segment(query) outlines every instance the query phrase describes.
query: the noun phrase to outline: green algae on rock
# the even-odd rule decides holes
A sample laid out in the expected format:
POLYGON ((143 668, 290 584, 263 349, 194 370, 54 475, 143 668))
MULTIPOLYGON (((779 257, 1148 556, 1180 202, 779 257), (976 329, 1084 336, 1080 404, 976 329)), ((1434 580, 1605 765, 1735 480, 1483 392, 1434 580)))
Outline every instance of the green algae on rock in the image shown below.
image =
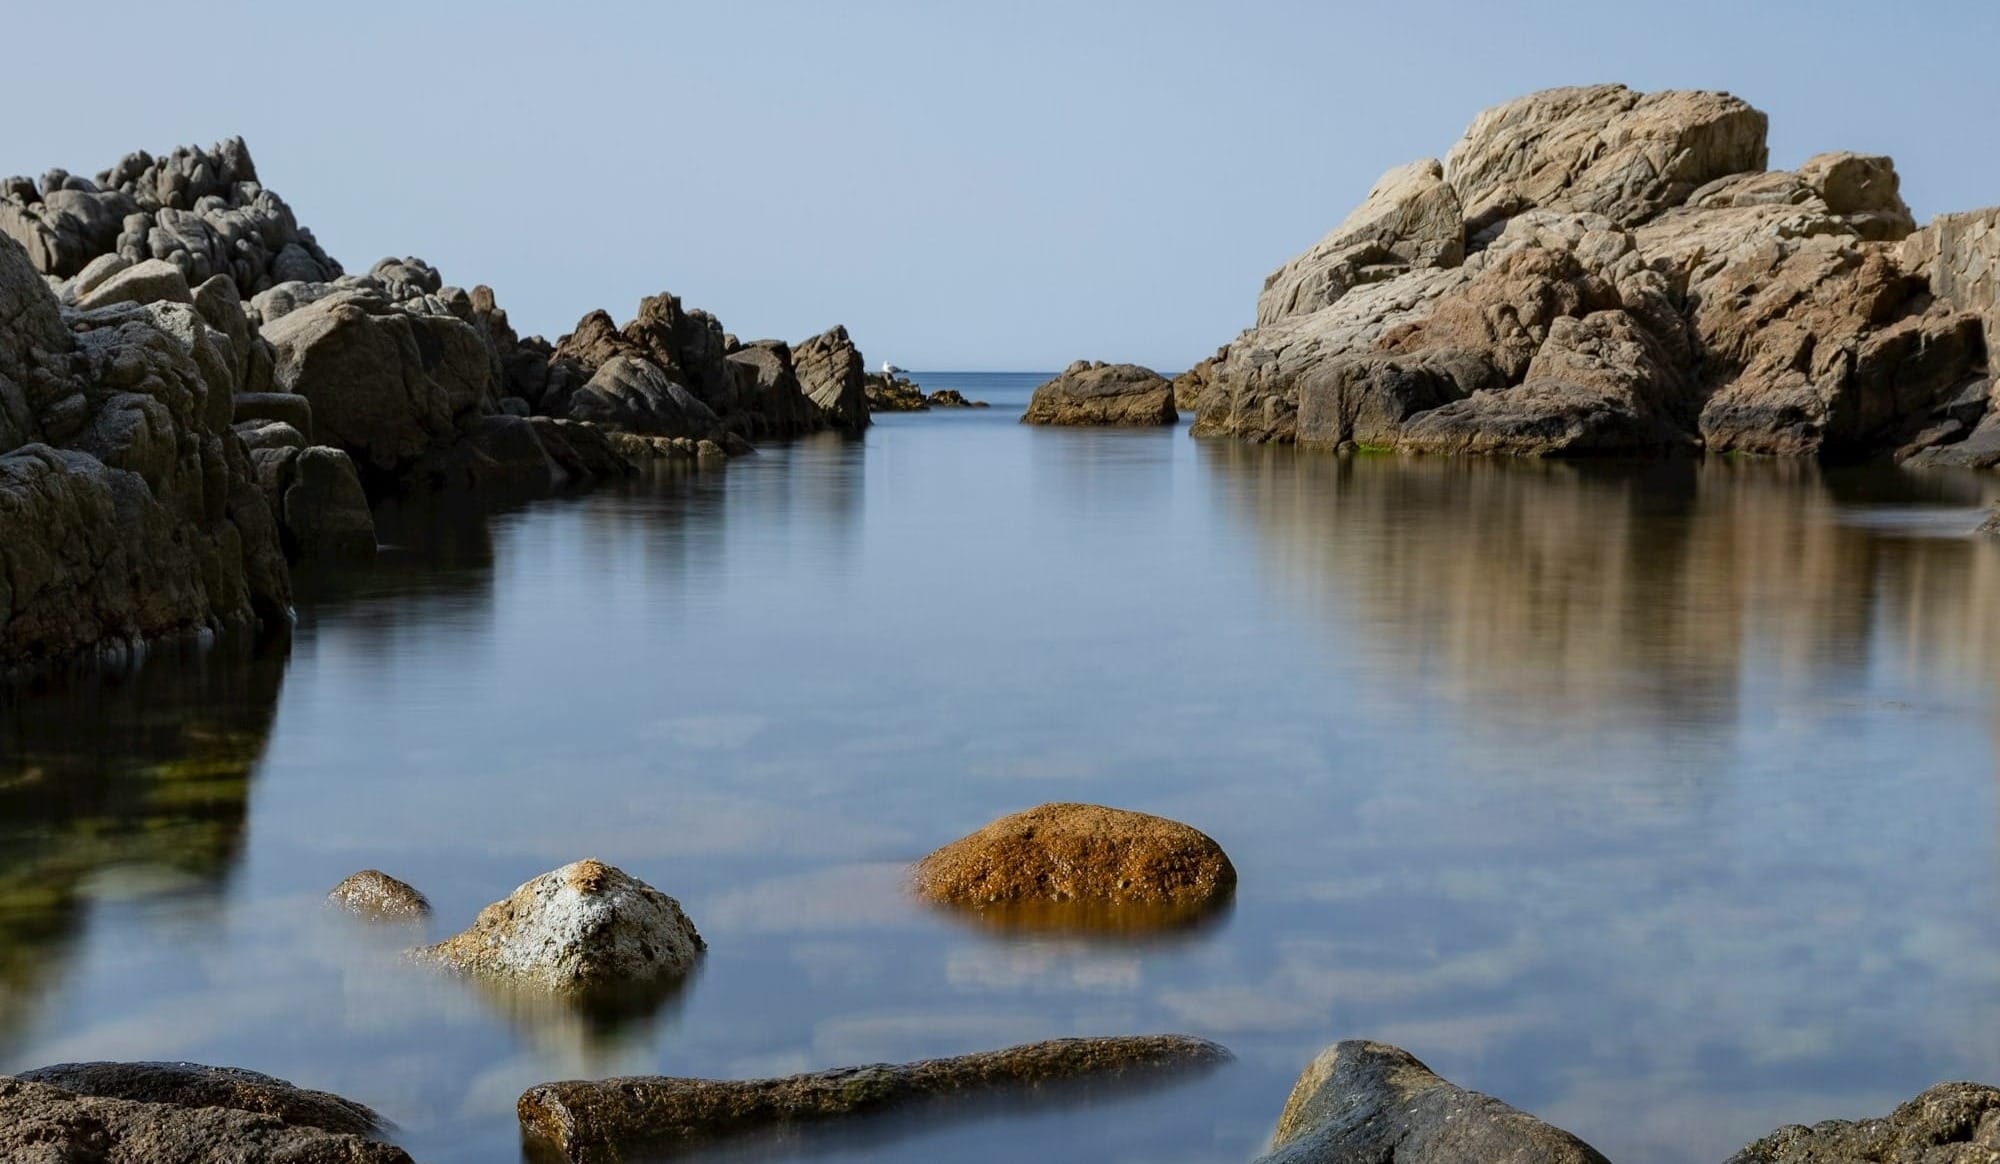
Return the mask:
POLYGON ((549 1083, 530 1088, 518 1101, 517 1112, 531 1152, 581 1164, 625 1159, 632 1152, 669 1152, 679 1146, 766 1129, 880 1112, 922 1100, 1012 1090, 1028 1090, 1091 1078, 1137 1080, 1226 1063, 1231 1054, 1218 1044, 1183 1034, 1058 1039, 994 1051, 894 1065, 875 1064, 765 1080, 733 1081, 669 1077, 636 1077, 549 1083))

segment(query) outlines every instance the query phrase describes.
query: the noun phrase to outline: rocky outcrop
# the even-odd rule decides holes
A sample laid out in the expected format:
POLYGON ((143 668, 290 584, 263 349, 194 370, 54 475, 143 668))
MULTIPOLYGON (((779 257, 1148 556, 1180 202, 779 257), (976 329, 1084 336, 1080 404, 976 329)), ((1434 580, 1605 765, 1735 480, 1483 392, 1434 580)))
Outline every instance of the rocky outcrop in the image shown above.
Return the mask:
POLYGON ((879 373, 867 373, 865 383, 865 393, 870 413, 926 411, 930 407, 922 390, 909 380, 889 374, 879 373))
POLYGON ((1136 426, 1172 425, 1178 422, 1174 388, 1167 379, 1152 370, 1131 364, 1109 364, 1079 360, 1035 390, 1021 421, 1031 424, 1083 426, 1092 425, 1136 426))
POLYGON ((424 895, 408 884, 378 870, 368 869, 350 875, 328 892, 327 902, 334 907, 373 921, 408 921, 424 919, 430 915, 432 907, 424 895))
POLYGON ((1464 1089, 1441 1078, 1407 1052, 1384 1044, 1351 1039, 1328 1048, 1301 1074, 1280 1116, 1270 1151, 1256 1164, 1344 1164, 1351 1161, 1394 1161, 1398 1164, 1457 1164, 1464 1161, 1509 1161, 1524 1164, 1607 1164, 1603 1156, 1574 1136, 1491 1097, 1464 1089))
POLYGON ((445 941, 413 952, 414 957, 464 973, 571 996, 620 991, 681 979, 693 969, 706 945, 675 900, 616 868, 585 859, 544 874, 518 887, 509 897, 484 908, 471 928, 445 941))
POLYGON ((67 656, 123 649, 158 638, 286 619, 290 587, 275 526, 243 445, 232 430, 228 344, 187 305, 118 303, 93 312, 64 311, 17 242, 0 238, 0 575, 0 671, 17 670, 67 656))
POLYGON ((802 391, 824 416, 829 427, 858 433, 869 425, 865 362, 844 327, 838 326, 792 347, 797 378, 802 391))
POLYGON ((26 1161, 101 1161, 105 1164, 349 1164, 412 1164, 402 1149, 355 1132, 326 1130, 314 1120, 372 1114, 365 1108, 251 1073, 183 1065, 87 1064, 45 1069, 64 1084, 0 1077, 0 1159, 26 1161))
POLYGON ((1538 93, 1482 113, 1445 159, 1391 171, 1345 224, 1268 280, 1254 326, 1175 386, 1198 406, 1195 434, 1405 451, 1562 456, 1656 454, 1703 449, 1850 459, 1964 442, 1983 418, 1988 341, 1978 326, 1978 292, 1967 290, 1976 260, 1952 264, 1925 256, 1964 255, 1975 230, 1961 225, 1898 246, 1913 226, 1889 159, 1848 153, 1815 155, 1794 172, 1764 172, 1764 116, 1727 93, 1635 93, 1616 85, 1538 93))
POLYGON ((571 419, 590 422, 609 429, 643 435, 715 440, 722 432, 720 421, 709 407, 656 363, 639 356, 617 355, 603 364, 583 387, 570 396, 568 414, 571 419))
POLYGON ((1073 904, 1203 911, 1229 900, 1236 883, 1236 870, 1217 842, 1192 827, 1157 816, 1087 804, 1051 803, 998 819, 978 831, 933 851, 915 866, 912 879, 918 896, 932 902, 980 909, 1073 904))
POLYGON ((377 551, 376 533, 368 500, 354 465, 345 452, 332 447, 304 445, 304 438, 287 424, 267 423, 238 434, 252 447, 251 456, 257 480, 279 528, 287 560, 354 563, 372 561, 377 551))
POLYGON ((1221 1064, 1231 1057, 1220 1045, 1186 1035, 1062 1039, 988 1052, 895 1065, 879 1064, 774 1079, 739 1081, 662 1077, 639 1077, 541 1084, 522 1094, 516 1108, 527 1143, 560 1159, 586 1164, 627 1159, 650 1153, 666 1154, 725 1137, 888 1111, 920 1102, 1012 1091, 1034 1091, 1091 1080, 1141 1082, 1221 1064))
POLYGON ((1956 1081, 1934 1086, 1902 1105, 1885 1118, 1856 1121, 1830 1120, 1811 1126, 1794 1125, 1782 1128, 1740 1150, 1726 1164, 1934 1164, 1945 1161, 1988 1161, 2000 1156, 2000 1088, 1956 1081))

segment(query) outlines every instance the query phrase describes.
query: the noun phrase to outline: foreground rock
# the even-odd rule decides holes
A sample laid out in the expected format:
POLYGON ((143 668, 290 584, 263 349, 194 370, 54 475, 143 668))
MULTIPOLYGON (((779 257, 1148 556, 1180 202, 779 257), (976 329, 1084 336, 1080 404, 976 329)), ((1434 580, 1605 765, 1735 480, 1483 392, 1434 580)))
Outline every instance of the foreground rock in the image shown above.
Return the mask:
POLYGON ((358 1135, 373 1135, 381 1130, 384 1122, 372 1109, 330 1093, 301 1088, 283 1080, 248 1070, 180 1062, 118 1062, 103 1061, 55 1065, 18 1073, 17 1079, 58 1087, 79 1095, 185 1107, 216 1107, 271 1116, 290 1126, 358 1135))
POLYGON ((1051 425, 1080 425, 1154 426, 1178 423, 1174 389, 1168 380, 1151 370, 1135 365, 1076 361, 1056 377, 1036 388, 1022 422, 1051 425))
MULTIPOLYGON (((355 1134, 325 1130, 253 1107, 245 1108, 227 1102, 241 1095, 196 1084, 181 1092, 185 1100, 156 1102, 86 1094, 47 1083, 0 1077, 0 1159, 25 1163, 87 1161, 108 1164, 342 1164, 412 1164, 403 1149, 355 1134)), ((101 1072, 81 1085, 103 1082, 101 1072)), ((246 1103, 264 1102, 254 1095, 246 1103)))
POLYGON ((378 870, 368 869, 346 877, 327 894, 329 904, 370 920, 393 921, 422 920, 430 915, 431 907, 426 897, 413 887, 378 870))
POLYGON ((1794 171, 1765 172, 1765 116, 1728 93, 1635 93, 1618 85, 1534 93, 1481 114, 1443 161, 1425 160, 1388 172, 1346 223, 1266 280, 1255 326, 1174 385, 1197 409, 1195 435, 1401 451, 1562 456, 1665 454, 1705 449, 1848 460, 1895 453, 1972 464, 2000 462, 2000 425, 1988 432, 1994 238, 1987 215, 1952 216, 1916 235, 1891 160, 1849 153, 1817 154, 1794 171))
POLYGON ((1270 1152, 1256 1164, 1343 1164, 1394 1160, 1398 1164, 1460 1164, 1467 1161, 1508 1161, 1523 1164, 1607 1164, 1603 1156, 1574 1136, 1489 1096, 1464 1089, 1441 1078, 1405 1051, 1380 1043, 1352 1040, 1329 1047, 1301 1074, 1281 1114, 1270 1152))
POLYGON ((521 884, 510 896, 483 909, 472 927, 446 941, 413 951, 413 956, 463 973, 572 996, 617 992, 678 980, 693 969, 706 945, 676 900, 613 867, 586 858, 521 884))
POLYGON ((1795 1125, 1782 1128, 1742 1149, 1727 1164, 1936 1164, 2000 1160, 2000 1088, 1958 1081, 1934 1086, 1902 1105, 1886 1118, 1856 1121, 1828 1120, 1810 1127, 1795 1125))
POLYGON ((932 902, 977 908, 1026 906, 1046 903, 1207 910, 1229 899, 1237 880, 1233 864, 1215 841, 1192 827, 1156 816, 1087 804, 1051 803, 1003 818, 926 856, 913 870, 917 895, 932 902))
POLYGON ((689 1144, 754 1131, 879 1112, 920 1101, 1007 1090, 1033 1090, 1082 1079, 1143 1079, 1218 1064, 1231 1057, 1222 1046, 1189 1036, 1165 1035, 1052 1040, 996 1051, 896 1065, 878 1064, 768 1080, 732 1081, 662 1077, 642 1077, 538 1085, 521 1095, 516 1109, 527 1140, 573 1162, 613 1161, 649 1151, 665 1154, 689 1144))

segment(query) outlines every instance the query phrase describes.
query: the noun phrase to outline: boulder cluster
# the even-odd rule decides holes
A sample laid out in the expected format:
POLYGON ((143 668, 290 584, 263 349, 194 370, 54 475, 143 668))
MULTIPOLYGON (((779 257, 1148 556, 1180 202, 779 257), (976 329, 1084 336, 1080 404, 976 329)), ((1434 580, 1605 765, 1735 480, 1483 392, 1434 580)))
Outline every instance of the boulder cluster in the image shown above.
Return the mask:
POLYGON ((1533 455, 1652 455, 1692 450, 1851 459, 1878 456, 1987 466, 2000 461, 2000 411, 1992 408, 1992 347, 2000 331, 2000 210, 1948 216, 1916 230, 1890 158, 1846 153, 1817 154, 1792 171, 1767 171, 1766 115, 1726 92, 1641 92, 1608 85, 1537 92, 1482 113, 1447 154, 1390 170, 1337 228, 1265 280, 1253 327, 1175 383, 1177 395, 1197 409, 1196 435, 1409 451, 1533 455))
POLYGON ((869 423, 864 359, 842 327, 798 343, 738 340, 713 316, 666 294, 646 298, 622 327, 600 309, 556 342, 517 335, 488 287, 455 288, 421 258, 385 259, 361 275, 347 274, 259 178, 245 143, 234 138, 211 148, 129 155, 93 179, 61 171, 0 181, 0 674, 27 671, 67 657, 133 650, 156 638, 287 618, 291 563, 366 560, 377 550, 370 502, 416 490, 464 487, 528 495, 634 472, 645 461, 716 463, 758 441, 830 429, 858 431, 869 423))

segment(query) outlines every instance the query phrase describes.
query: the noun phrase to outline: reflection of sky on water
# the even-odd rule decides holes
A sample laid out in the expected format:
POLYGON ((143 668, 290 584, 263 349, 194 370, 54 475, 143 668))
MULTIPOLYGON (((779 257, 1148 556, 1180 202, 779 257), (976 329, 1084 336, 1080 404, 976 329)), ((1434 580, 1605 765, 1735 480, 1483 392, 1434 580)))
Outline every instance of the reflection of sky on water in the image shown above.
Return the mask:
MULTIPOLYGON (((1909 478, 1734 461, 1635 468, 1327 457, 1188 441, 1184 434, 1031 431, 1007 408, 886 418, 864 444, 827 439, 733 463, 724 475, 669 478, 492 515, 410 510, 387 523, 408 550, 374 573, 311 590, 282 684, 157 679, 195 710, 233 700, 268 739, 225 810, 164 812, 192 863, 96 837, 107 818, 137 835, 153 801, 99 797, 37 818, 34 864, 0 858, 0 883, 39 924, 16 930, 0 997, 0 1070, 68 1058, 187 1057, 263 1069, 380 1106, 427 1161, 507 1158, 514 1095, 541 1079, 640 1072, 750 1076, 968 1051, 1049 1035, 1182 1029, 1230 1044, 1238 1065, 1167 1093, 802 1145, 821 1159, 1231 1160, 1252 1156, 1300 1066, 1328 1040, 1363 1035, 1402 1043, 1444 1073, 1563 1122, 1621 1162, 1713 1160, 1780 1122, 1877 1113, 1941 1077, 2000 1078, 1993 688, 2000 547, 1952 535, 1992 489, 1982 478, 1909 478), (613 861, 681 899, 712 945, 698 978, 660 1009, 609 1032, 568 1010, 512 1007, 395 957, 394 941, 320 912, 316 895, 353 869, 379 865, 428 893, 442 934, 529 876, 585 855, 613 861), (905 863, 995 816, 1048 798, 1100 800, 1195 822, 1229 849, 1242 881, 1228 916, 1194 933, 1148 942, 972 927, 901 895, 905 863)), ((183 760, 200 739, 146 728, 96 770, 183 760)), ((986 381, 967 394, 1017 404, 1022 383, 986 381)))

